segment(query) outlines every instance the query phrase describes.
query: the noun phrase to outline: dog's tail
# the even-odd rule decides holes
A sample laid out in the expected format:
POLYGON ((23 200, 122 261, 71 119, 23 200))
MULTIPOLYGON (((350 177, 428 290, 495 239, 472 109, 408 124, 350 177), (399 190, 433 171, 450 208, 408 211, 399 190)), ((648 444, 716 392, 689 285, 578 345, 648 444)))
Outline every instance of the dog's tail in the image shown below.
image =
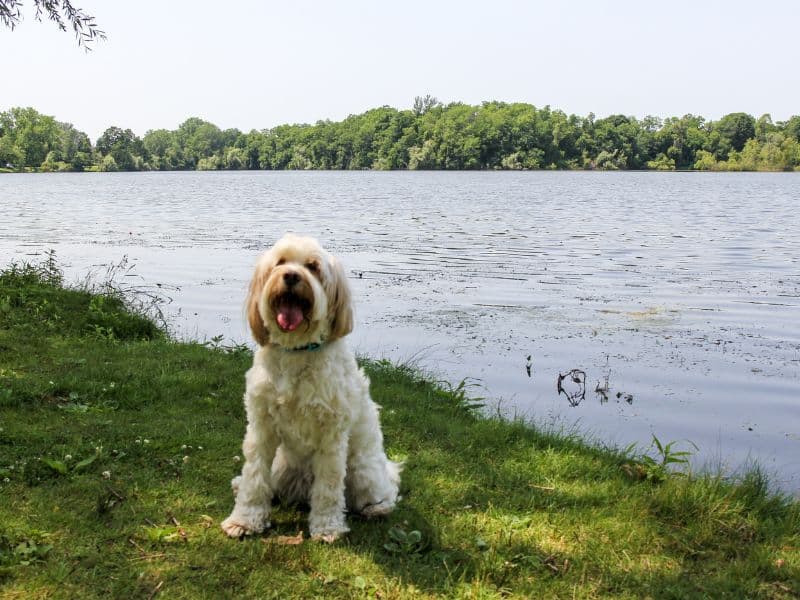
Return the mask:
POLYGON ((386 465, 387 473, 390 480, 395 488, 399 487, 400 481, 400 475, 404 467, 404 461, 396 462, 398 461, 393 461, 387 458, 386 465))

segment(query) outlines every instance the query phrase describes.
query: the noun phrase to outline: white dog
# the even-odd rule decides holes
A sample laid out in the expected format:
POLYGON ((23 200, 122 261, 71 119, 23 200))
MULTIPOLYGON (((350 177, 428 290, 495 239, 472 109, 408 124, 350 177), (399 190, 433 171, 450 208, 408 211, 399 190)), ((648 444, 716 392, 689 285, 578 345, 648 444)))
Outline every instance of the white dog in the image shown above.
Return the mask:
POLYGON ((386 458, 377 407, 370 397, 368 380, 342 338, 351 332, 353 319, 348 285, 341 264, 312 238, 286 235, 259 259, 250 287, 246 307, 250 328, 260 347, 255 354, 252 368, 246 374, 245 406, 248 420, 243 446, 245 461, 241 475, 232 481, 236 504, 230 516, 222 522, 222 529, 231 537, 260 532, 270 525, 268 520, 273 496, 290 501, 307 501, 310 505, 309 525, 311 537, 331 542, 349 530, 345 521, 345 508, 368 516, 387 515, 397 503, 401 465, 386 458))

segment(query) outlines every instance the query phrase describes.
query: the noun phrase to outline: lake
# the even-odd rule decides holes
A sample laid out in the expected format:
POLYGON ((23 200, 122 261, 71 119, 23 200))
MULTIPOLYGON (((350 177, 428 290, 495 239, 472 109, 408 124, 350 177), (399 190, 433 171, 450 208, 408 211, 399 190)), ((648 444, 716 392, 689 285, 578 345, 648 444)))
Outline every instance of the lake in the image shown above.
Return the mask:
POLYGON ((734 472, 755 459, 782 489, 795 493, 800 490, 800 175, 743 173, 495 172, 182 172, 159 173, 0 175, 0 263, 34 259, 53 248, 69 278, 77 280, 125 257, 135 266, 124 282, 165 291, 174 301, 168 306, 172 330, 181 337, 208 339, 222 334, 225 343, 249 341, 241 305, 256 256, 287 231, 313 235, 343 260, 355 292, 357 324, 350 343, 359 353, 413 364, 454 385, 465 379, 473 395, 486 398, 487 410, 528 418, 548 427, 575 427, 597 442, 626 446, 633 441, 646 449, 654 435, 688 451, 697 446, 694 464, 734 472))

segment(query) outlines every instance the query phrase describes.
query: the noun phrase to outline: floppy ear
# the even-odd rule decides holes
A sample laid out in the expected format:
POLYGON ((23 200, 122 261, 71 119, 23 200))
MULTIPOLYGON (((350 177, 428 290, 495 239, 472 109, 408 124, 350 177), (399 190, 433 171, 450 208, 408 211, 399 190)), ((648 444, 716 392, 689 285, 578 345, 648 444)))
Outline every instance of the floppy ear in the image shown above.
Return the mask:
POLYGON ((258 305, 262 295, 264 286, 269 275, 270 270, 261 265, 261 260, 256 268, 250 284, 245 306, 247 318, 253 337, 260 346, 266 346, 269 342, 269 333, 265 325, 258 309, 258 305))
POLYGON ((353 312, 351 302, 351 294, 346 275, 340 262, 334 257, 330 257, 331 275, 326 287, 329 304, 329 317, 331 324, 330 340, 346 336, 353 330, 353 312))

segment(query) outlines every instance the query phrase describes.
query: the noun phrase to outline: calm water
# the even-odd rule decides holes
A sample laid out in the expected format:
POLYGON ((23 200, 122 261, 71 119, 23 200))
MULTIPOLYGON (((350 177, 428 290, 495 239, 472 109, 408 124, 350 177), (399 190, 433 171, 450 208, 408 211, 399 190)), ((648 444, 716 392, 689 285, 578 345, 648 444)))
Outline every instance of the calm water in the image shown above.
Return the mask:
POLYGON ((350 342, 359 352, 414 363, 454 383, 468 377, 493 408, 548 424, 577 425, 600 441, 623 445, 636 440, 646 447, 654 433, 662 440, 690 440, 700 448, 696 462, 735 471, 752 458, 760 462, 785 490, 800 491, 800 178, 791 174, 605 173, 413 173, 243 172, 27 175, 0 175, 0 263, 32 257, 52 247, 75 279, 125 256, 135 265, 136 285, 178 286, 171 306, 173 327, 180 336, 203 338, 224 334, 226 341, 248 341, 241 312, 244 293, 255 256, 286 231, 312 234, 343 259, 356 289, 358 324, 350 342), (584 372, 577 383, 567 374, 559 394, 557 379, 574 369, 584 372))

